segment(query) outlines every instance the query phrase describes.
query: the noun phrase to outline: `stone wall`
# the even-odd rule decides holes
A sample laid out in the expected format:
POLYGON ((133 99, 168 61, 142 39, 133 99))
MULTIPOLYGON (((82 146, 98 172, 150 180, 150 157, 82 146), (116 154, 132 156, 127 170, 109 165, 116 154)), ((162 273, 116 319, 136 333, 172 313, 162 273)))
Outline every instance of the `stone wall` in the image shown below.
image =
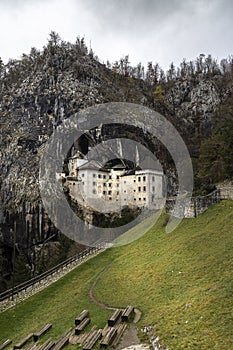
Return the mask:
POLYGON ((215 191, 205 196, 200 196, 189 198, 182 198, 178 199, 173 197, 166 200, 166 213, 168 213, 176 217, 181 218, 192 218, 196 217, 205 211, 211 206, 216 203, 217 203, 222 199, 219 190, 215 190, 215 191), (175 205, 176 200, 177 200, 177 204, 175 207, 175 205))

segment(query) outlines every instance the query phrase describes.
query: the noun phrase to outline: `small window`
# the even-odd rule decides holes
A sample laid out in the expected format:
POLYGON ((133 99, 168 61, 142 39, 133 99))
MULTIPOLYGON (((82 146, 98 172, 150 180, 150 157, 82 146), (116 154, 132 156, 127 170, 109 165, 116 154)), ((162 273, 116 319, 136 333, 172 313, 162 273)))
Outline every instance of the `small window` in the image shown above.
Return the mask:
POLYGON ((82 174, 82 177, 86 176, 84 175, 86 174, 82 174))
POLYGON ((112 191, 108 191, 108 195, 111 195, 112 193, 112 191))
POLYGON ((146 176, 143 176, 143 180, 145 183, 146 179, 146 176))
POLYGON ((126 193, 126 190, 124 190, 124 193, 126 193))
POLYGON ((119 195, 119 191, 117 191, 116 194, 119 195))
POLYGON ((112 200, 112 197, 109 197, 109 200, 112 200))
POLYGON ((143 198, 144 201, 146 201, 146 198, 143 198))
POLYGON ((107 183, 103 183, 103 186, 106 187, 107 185, 107 183))
POLYGON ((124 181, 124 184, 126 184, 126 181, 124 181))
POLYGON ((108 184, 110 188, 111 186, 112 188, 112 184, 111 183, 108 184))
POLYGON ((116 178, 119 179, 119 175, 118 174, 116 178))
POLYGON ((119 187, 119 184, 117 184, 117 187, 119 187))
POLYGON ((93 178, 97 177, 96 176, 96 174, 93 174, 93 178))
POLYGON ((134 180, 134 184, 136 182, 135 178, 134 180))
POLYGON ((112 179, 112 177, 113 176, 109 175, 109 179, 112 179))
POLYGON ((106 191, 103 191, 103 195, 106 195, 106 191))
POLYGON ((145 193, 146 189, 146 186, 143 186, 143 190, 145 193))
POLYGON ((100 175, 99 173, 98 178, 101 179, 102 177, 101 173, 100 175))
POLYGON ((96 194, 96 190, 94 188, 93 193, 94 194, 96 194))
POLYGON ((155 192, 155 188, 156 187, 152 186, 152 192, 155 192))
POLYGON ((103 179, 106 179, 106 175, 103 175, 103 179))
POLYGON ((155 181, 155 177, 153 175, 152 177, 152 181, 154 182, 155 181))
POLYGON ((136 201, 136 198, 134 198, 134 201, 136 201))
POLYGON ((75 186, 75 183, 72 184, 75 186))
POLYGON ((138 187, 138 192, 141 192, 141 187, 138 187))
POLYGON ((96 182, 93 182, 93 186, 96 186, 96 182))
POLYGON ((126 201, 126 198, 124 198, 124 201, 126 201))
POLYGON ((141 180, 141 177, 138 177, 138 182, 142 181, 141 180))
POLYGON ((141 198, 139 198, 139 201, 141 201, 141 198))

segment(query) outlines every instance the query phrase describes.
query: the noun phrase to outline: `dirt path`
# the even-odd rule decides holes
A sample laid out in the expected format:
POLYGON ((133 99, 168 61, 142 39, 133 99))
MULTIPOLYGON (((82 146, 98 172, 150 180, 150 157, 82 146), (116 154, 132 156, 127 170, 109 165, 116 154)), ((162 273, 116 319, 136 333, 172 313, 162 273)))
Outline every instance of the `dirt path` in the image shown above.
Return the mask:
POLYGON ((112 262, 101 271, 96 277, 89 291, 89 297, 94 303, 102 308, 110 310, 117 310, 117 308, 109 306, 109 305, 103 303, 96 299, 93 292, 95 287, 97 283, 105 272, 108 271, 113 264, 113 262, 112 262))
MULTIPOLYGON (((96 277, 89 291, 89 297, 94 303, 102 308, 109 310, 116 310, 120 308, 113 307, 101 302, 102 301, 97 300, 97 299, 94 295, 94 289, 96 285, 104 273, 108 271, 113 264, 115 262, 112 262, 103 269, 96 277)), ((133 323, 137 323, 140 319, 142 314, 140 310, 136 308, 134 309, 135 317, 133 323)), ((124 309, 123 307, 122 310, 124 309)))

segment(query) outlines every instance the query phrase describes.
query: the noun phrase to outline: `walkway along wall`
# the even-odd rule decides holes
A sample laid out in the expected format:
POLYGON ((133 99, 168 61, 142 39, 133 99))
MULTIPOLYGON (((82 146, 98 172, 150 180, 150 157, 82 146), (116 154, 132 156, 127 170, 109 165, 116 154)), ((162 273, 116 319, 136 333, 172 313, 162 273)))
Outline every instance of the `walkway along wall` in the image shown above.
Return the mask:
POLYGON ((166 213, 168 213, 176 217, 181 218, 192 218, 196 217, 208 209, 212 205, 221 201, 221 199, 226 199, 221 197, 221 194, 219 190, 215 190, 215 191, 205 196, 199 196, 190 198, 192 199, 184 198, 180 199, 174 198, 167 199, 165 209, 166 207, 166 213), (175 209, 175 203, 177 199, 178 204, 175 209))

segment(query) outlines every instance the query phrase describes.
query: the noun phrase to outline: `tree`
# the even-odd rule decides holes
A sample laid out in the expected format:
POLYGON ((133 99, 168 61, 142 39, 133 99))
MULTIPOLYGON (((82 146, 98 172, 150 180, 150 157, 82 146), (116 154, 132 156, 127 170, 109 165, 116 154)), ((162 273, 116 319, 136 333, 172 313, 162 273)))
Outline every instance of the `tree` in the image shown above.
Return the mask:
POLYGON ((48 44, 51 46, 59 46, 60 42, 61 44, 61 39, 59 35, 59 34, 54 31, 51 31, 49 35, 48 44))
POLYGON ((228 179, 233 179, 233 117, 228 117, 217 126, 214 130, 211 138, 206 141, 202 144, 200 149, 199 166, 198 177, 202 179, 203 182, 208 183, 214 183, 228 179))
POLYGON ((163 102, 164 98, 164 91, 161 86, 162 85, 157 85, 157 86, 153 93, 155 103, 156 102, 163 102))

